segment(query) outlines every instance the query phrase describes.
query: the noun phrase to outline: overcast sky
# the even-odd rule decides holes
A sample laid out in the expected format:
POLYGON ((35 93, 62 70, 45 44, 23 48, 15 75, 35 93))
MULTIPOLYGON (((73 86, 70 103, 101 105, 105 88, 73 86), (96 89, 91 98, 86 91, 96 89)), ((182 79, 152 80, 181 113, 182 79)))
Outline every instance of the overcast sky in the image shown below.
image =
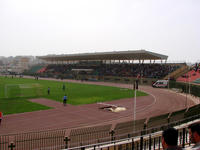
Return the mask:
POLYGON ((200 61, 200 0, 0 0, 0 56, 32 55, 37 56, 52 54, 70 54, 77 53, 115 51, 138 50, 143 49, 161 54, 168 55, 170 61, 182 61, 191 62, 200 61))

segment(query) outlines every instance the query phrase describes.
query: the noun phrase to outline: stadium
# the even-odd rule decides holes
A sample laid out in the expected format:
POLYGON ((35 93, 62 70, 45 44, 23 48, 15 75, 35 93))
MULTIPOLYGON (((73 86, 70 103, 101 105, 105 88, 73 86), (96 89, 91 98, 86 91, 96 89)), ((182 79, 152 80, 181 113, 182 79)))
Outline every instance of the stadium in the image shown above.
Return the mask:
POLYGON ((179 133, 179 145, 186 148, 190 143, 187 128, 188 125, 199 121, 200 117, 200 64, 198 63, 189 66, 185 63, 167 63, 168 56, 144 50, 131 50, 127 51, 120 51, 63 55, 50 55, 37 57, 44 63, 33 66, 27 70, 20 76, 12 73, 8 75, 1 75, 1 104, 5 106, 13 106, 12 110, 6 110, 0 107, 5 115, 0 126, 0 150, 32 150, 39 149, 43 150, 78 149, 117 149, 121 150, 130 149, 161 149, 161 131, 169 127, 174 127, 178 129, 179 133), (158 80, 168 80, 168 85, 164 88, 155 88, 151 85, 158 80), (68 97, 66 108, 62 103, 62 98, 66 93, 68 97), (51 92, 46 94, 49 87, 51 92), (62 89, 63 85, 66 85, 66 89, 62 89))

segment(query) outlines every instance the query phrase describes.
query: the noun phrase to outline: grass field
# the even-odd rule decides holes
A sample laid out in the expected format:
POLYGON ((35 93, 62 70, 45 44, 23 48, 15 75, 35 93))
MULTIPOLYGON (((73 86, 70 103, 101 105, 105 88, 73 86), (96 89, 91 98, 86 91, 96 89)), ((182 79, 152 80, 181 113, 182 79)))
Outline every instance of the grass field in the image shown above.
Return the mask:
MULTIPOLYGON (((67 103, 74 105, 89 104, 99 102, 109 101, 114 100, 133 97, 133 91, 129 89, 123 89, 115 87, 102 86, 96 85, 91 85, 74 83, 54 81, 42 80, 27 79, 21 78, 0 77, 0 110, 5 114, 3 115, 9 114, 27 112, 39 110, 51 109, 49 107, 34 103, 28 101, 27 99, 32 98, 37 98, 42 97, 61 102, 65 93, 68 97, 67 103), (48 87, 50 87, 50 95, 47 94, 48 87), (62 88, 64 83, 66 87, 65 92, 62 88)), ((136 96, 145 96, 148 94, 138 91, 136 96)))

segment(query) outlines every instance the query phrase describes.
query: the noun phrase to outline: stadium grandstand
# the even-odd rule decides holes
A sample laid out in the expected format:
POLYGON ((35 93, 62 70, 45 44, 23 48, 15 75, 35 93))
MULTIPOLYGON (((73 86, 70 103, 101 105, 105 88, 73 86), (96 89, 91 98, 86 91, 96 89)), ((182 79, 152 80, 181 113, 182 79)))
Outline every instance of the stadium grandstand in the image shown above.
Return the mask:
POLYGON ((119 51, 96 53, 70 54, 71 55, 53 55, 41 56, 37 58, 47 61, 48 66, 44 67, 42 71, 38 72, 39 75, 43 77, 52 77, 66 79, 74 79, 89 80, 94 81, 92 80, 98 81, 97 80, 125 82, 132 82, 131 78, 135 78, 139 77, 144 79, 139 81, 144 83, 141 84, 151 84, 156 81, 154 80, 166 78, 170 74, 175 72, 175 75, 172 74, 170 77, 172 80, 176 74, 181 73, 181 69, 187 65, 184 63, 167 63, 168 56, 144 50, 132 50, 128 51, 119 51))
MULTIPOLYGON (((149 112, 148 117, 144 117, 136 120, 132 119, 126 120, 122 120, 128 116, 121 116, 122 122, 110 121, 103 122, 104 116, 102 116, 102 124, 87 125, 78 127, 53 129, 45 129, 38 131, 26 132, 0 135, 0 150, 32 150, 36 149, 49 150, 62 150, 60 149, 73 150, 77 149, 86 150, 84 149, 91 150, 95 149, 104 150, 110 149, 113 150, 147 150, 145 149, 154 150, 162 149, 161 142, 162 130, 171 127, 177 128, 179 132, 178 144, 184 148, 191 145, 187 128, 188 125, 196 122, 200 122, 200 105, 199 101, 200 93, 199 94, 200 86, 197 84, 200 83, 200 70, 199 63, 190 68, 186 63, 167 63, 168 56, 143 50, 130 51, 120 51, 96 53, 73 54, 67 55, 54 55, 40 56, 38 58, 46 61, 46 65, 41 66, 36 69, 31 69, 35 71, 26 72, 26 75, 35 75, 39 76, 43 79, 50 78, 60 81, 60 79, 67 81, 76 81, 83 80, 90 84, 93 83, 100 83, 98 81, 113 83, 123 83, 125 88, 135 80, 139 80, 139 85, 145 85, 144 89, 151 88, 154 90, 154 94, 162 91, 159 89, 156 89, 146 85, 152 85, 152 83, 159 79, 165 79, 170 80, 168 88, 170 88, 177 91, 170 91, 166 89, 162 90, 168 94, 175 93, 174 95, 183 94, 189 99, 189 94, 198 99, 195 105, 181 104, 185 107, 178 108, 174 111, 152 116, 154 109, 149 112)), ((173 107, 176 107, 175 99, 171 97, 171 103, 175 102, 173 107)), ((160 108, 154 108, 159 112, 160 112, 160 108)), ((58 113, 59 109, 57 107, 56 111, 58 113)), ((183 103, 181 100, 177 103, 183 103)), ((94 110, 88 113, 94 113, 94 110)), ((109 113, 116 117, 110 111, 109 113)), ((159 95, 163 96, 164 92, 159 95)), ((65 113, 64 109, 60 110, 65 113)), ((70 113, 74 110, 71 108, 70 113)), ((145 112, 145 108, 141 110, 145 112)), ((164 100, 162 105, 165 105, 164 100)), ((52 115, 58 116, 58 114, 52 115)), ((168 107, 167 105, 163 107, 168 107)))

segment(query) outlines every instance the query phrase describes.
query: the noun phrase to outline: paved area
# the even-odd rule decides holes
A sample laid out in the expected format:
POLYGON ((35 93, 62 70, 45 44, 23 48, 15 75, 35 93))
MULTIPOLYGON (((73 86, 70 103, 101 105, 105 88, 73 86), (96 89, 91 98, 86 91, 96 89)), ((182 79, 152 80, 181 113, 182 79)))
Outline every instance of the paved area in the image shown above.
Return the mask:
MULTIPOLYGON (((133 119, 133 115, 134 111, 133 108, 133 104, 134 98, 123 99, 109 102, 105 102, 115 105, 124 107, 128 110, 115 113, 100 109, 99 109, 103 105, 95 104, 90 104, 78 106, 73 106, 68 104, 67 106, 63 106, 62 103, 42 98, 39 99, 30 99, 30 101, 53 107, 53 109, 17 114, 9 115, 5 116, 0 127, 0 134, 8 134, 22 132, 37 131, 41 130, 63 128, 70 129, 80 127, 90 126, 100 124, 106 124, 110 123, 114 124, 116 123, 133 119)), ((146 118, 166 113, 171 112, 185 108, 187 102, 187 106, 191 106, 195 104, 188 96, 186 101, 185 96, 175 92, 169 91, 167 89, 163 89, 153 88, 149 86, 140 86, 139 90, 149 93, 149 96, 138 97, 136 101, 137 105, 136 110, 136 119, 146 118)), ((101 82, 85 82, 70 80, 64 80, 62 81, 75 82, 79 82, 85 84, 96 84, 110 86, 115 86, 125 88, 132 88, 132 85, 124 84, 113 83, 101 82)))

